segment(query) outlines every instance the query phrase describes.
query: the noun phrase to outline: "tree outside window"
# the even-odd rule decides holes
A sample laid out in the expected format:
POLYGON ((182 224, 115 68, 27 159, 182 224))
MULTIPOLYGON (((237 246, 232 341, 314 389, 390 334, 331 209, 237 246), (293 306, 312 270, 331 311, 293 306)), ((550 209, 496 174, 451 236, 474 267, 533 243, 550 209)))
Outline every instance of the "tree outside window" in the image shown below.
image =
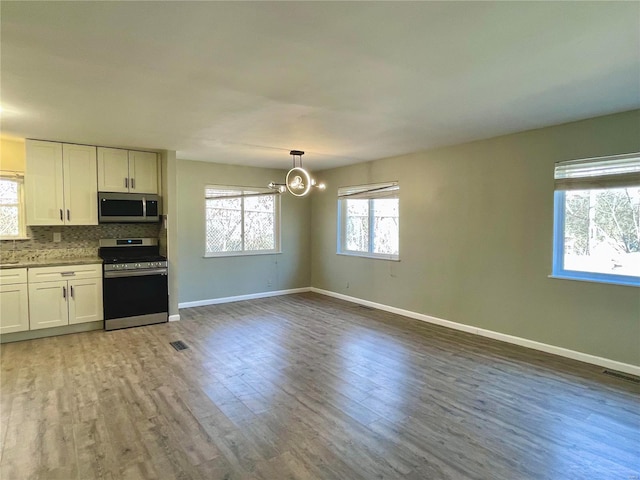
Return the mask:
POLYGON ((264 192, 259 189, 248 189, 237 187, 205 187, 206 256, 217 256, 262 253, 274 253, 279 251, 279 220, 280 200, 279 195, 270 191, 264 192))

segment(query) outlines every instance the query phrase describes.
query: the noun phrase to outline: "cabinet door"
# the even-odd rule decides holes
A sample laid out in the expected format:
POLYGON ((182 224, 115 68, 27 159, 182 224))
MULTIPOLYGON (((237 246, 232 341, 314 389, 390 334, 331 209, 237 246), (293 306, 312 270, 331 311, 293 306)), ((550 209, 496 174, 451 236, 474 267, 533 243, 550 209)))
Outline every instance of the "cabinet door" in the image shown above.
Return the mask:
POLYGON ((98 190, 102 192, 129 192, 129 159, 127 150, 110 148, 98 147, 97 151, 98 159, 98 190))
POLYGON ((30 328, 32 330, 68 325, 68 306, 67 297, 69 294, 66 281, 59 281, 55 282, 46 282, 28 285, 29 298, 30 328))
POLYGON ((79 145, 63 144, 64 197, 65 201, 65 225, 98 225, 97 201, 97 176, 96 147, 79 145))
POLYGON ((64 195, 62 144, 53 142, 26 140, 26 147, 25 191, 26 217, 27 225, 63 225, 64 195))
POLYGON ((16 284, 14 285, 0 285, 0 334, 4 334, 29 330, 29 320, 27 284, 16 284))
POLYGON ((68 282, 69 290, 69 324, 75 324, 103 320, 102 285, 102 279, 98 278, 83 280, 74 280, 68 282))
POLYGON ((157 156, 155 153, 147 152, 129 151, 129 163, 130 185, 130 191, 137 193, 147 193, 158 194, 157 156))

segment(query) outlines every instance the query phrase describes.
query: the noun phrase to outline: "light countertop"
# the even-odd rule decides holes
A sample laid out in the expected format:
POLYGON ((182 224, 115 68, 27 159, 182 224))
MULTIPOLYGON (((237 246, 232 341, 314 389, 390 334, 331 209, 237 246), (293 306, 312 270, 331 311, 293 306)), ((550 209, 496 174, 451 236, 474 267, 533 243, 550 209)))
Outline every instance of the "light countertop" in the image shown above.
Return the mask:
POLYGON ((48 258, 29 260, 8 261, 4 263, 0 262, 0 269, 23 268, 46 267, 55 266, 74 265, 97 264, 102 264, 103 260, 99 257, 95 256, 96 257, 82 257, 60 258, 48 258))

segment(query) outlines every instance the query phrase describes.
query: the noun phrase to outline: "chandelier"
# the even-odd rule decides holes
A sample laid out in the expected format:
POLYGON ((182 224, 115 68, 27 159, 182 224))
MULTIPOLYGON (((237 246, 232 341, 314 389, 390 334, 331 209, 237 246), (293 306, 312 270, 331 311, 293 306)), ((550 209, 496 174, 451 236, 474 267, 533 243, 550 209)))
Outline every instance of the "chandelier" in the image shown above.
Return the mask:
POLYGON ((283 193, 287 191, 291 194, 297 197, 301 197, 305 196, 314 188, 321 190, 325 189, 325 183, 318 183, 310 176, 309 172, 302 167, 302 155, 304 155, 304 151, 296 150, 291 150, 290 154, 293 158, 293 166, 288 172, 285 179, 285 183, 270 182, 268 187, 283 193))

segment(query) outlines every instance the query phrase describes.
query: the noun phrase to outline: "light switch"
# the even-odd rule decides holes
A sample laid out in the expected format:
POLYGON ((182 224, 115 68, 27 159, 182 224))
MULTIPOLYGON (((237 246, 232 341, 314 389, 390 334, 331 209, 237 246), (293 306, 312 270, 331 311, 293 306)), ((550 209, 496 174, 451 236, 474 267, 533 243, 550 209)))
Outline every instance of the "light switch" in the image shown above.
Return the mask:
POLYGON ((61 242, 61 232, 53 232, 53 242, 57 243, 61 242))

